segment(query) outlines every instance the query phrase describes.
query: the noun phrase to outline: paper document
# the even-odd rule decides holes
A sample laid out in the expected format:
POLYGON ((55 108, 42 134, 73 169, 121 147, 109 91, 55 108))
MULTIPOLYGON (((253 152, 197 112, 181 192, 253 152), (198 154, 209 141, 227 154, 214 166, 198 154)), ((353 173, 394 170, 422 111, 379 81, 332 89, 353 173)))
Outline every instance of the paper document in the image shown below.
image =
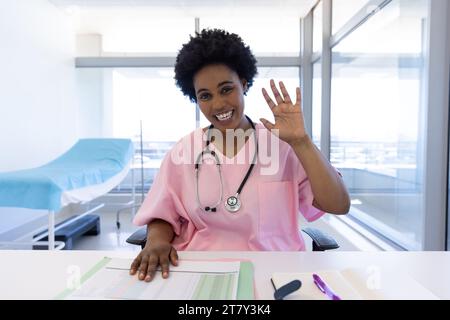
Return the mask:
POLYGON ((312 277, 313 273, 318 274, 333 291, 343 300, 429 300, 440 299, 411 277, 405 273, 395 272, 377 269, 375 270, 368 268, 366 269, 350 268, 342 270, 329 270, 313 272, 297 273, 274 273, 272 276, 273 283, 277 289, 293 280, 297 279, 302 282, 302 286, 296 291, 287 296, 285 300, 325 300, 329 299, 325 294, 321 292, 314 282, 312 277))
POLYGON ((163 279, 159 269, 151 282, 139 281, 137 275, 131 276, 128 272, 133 259, 105 258, 86 274, 79 288, 65 290, 56 299, 141 299, 164 300, 196 300, 200 299, 211 300, 234 300, 237 296, 240 262, 193 261, 179 260, 179 265, 175 267, 171 265, 168 279, 163 279))

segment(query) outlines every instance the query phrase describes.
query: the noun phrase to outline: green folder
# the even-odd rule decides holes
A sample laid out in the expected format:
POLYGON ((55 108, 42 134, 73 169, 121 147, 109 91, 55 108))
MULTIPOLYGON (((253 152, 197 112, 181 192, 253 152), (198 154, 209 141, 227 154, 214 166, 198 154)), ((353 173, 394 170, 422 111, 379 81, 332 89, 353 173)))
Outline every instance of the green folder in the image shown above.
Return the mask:
POLYGON ((237 300, 254 300, 254 287, 253 282, 254 276, 253 263, 245 261, 240 263, 240 269, 238 283, 237 300))

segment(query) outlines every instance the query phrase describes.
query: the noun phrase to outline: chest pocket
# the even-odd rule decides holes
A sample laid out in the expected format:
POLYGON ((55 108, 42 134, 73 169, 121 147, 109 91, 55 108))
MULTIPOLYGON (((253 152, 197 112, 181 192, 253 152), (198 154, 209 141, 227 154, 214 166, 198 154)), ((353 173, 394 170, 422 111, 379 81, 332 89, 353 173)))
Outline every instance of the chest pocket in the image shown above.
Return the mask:
POLYGON ((298 189, 294 188, 295 184, 291 181, 280 181, 275 182, 266 182, 258 184, 259 212, 259 224, 261 236, 289 235, 298 233, 298 221, 297 216, 298 206, 296 202, 297 197, 295 193, 298 189))

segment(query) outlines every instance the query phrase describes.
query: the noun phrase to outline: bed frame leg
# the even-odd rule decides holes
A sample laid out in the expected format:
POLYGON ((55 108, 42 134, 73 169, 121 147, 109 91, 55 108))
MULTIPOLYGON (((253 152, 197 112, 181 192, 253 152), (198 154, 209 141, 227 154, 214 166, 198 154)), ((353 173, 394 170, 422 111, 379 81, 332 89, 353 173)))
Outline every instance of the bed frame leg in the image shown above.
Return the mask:
POLYGON ((48 250, 54 250, 55 246, 55 212, 53 211, 49 211, 48 220, 48 250))

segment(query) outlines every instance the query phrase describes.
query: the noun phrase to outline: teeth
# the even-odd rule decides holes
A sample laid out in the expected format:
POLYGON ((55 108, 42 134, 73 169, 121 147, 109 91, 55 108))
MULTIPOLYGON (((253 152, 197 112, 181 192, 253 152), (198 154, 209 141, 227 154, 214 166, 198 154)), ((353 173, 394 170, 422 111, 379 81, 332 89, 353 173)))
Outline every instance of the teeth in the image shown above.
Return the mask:
POLYGON ((221 121, 225 121, 231 118, 232 114, 233 114, 233 110, 230 111, 222 114, 220 114, 216 115, 216 118, 221 121))

